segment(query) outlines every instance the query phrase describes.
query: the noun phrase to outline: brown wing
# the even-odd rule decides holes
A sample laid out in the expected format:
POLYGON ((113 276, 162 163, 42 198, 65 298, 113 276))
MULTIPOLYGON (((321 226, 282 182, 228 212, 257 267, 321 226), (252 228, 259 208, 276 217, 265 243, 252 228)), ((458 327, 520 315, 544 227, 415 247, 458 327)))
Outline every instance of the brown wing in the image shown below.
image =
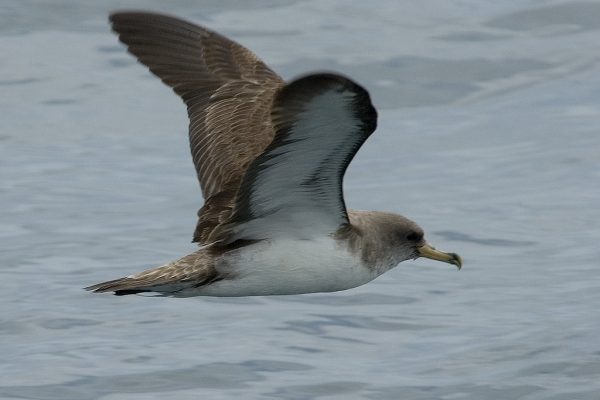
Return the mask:
POLYGON ((349 222, 343 196, 342 185, 343 177, 350 162, 361 146, 374 131, 377 123, 377 113, 372 104, 368 92, 355 82, 343 76, 329 73, 319 73, 300 78, 283 87, 275 97, 272 110, 272 118, 276 131, 275 139, 250 165, 243 179, 231 219, 212 230, 210 239, 226 245, 240 240, 258 240, 287 237, 306 239, 319 234, 324 236, 333 234, 349 222))
POLYGON ((270 114, 274 95, 284 83, 282 79, 246 48, 210 30, 173 17, 158 14, 141 12, 118 12, 109 16, 113 29, 132 54, 178 94, 187 105, 189 118, 189 137, 192 157, 205 201, 198 214, 199 218, 193 240, 204 244, 212 228, 230 215, 236 193, 247 167, 270 143, 274 135, 270 114))

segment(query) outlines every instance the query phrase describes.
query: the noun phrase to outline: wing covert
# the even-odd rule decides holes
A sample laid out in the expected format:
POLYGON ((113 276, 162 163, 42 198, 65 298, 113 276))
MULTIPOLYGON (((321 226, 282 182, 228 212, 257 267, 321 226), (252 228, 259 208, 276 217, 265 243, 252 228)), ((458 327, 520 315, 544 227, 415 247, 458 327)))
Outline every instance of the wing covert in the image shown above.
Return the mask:
POLYGON ((285 82, 249 50, 217 33, 175 17, 152 13, 134 12, 116 12, 109 17, 113 29, 132 54, 178 94, 187 105, 189 120, 189 138, 192 157, 205 201, 203 208, 199 212, 199 220, 193 240, 204 243, 212 228, 230 214, 238 187, 248 166, 272 140, 274 133, 270 116, 271 107, 274 95, 285 82))
POLYGON ((276 95, 271 116, 276 132, 273 142, 250 165, 242 181, 232 216, 229 221, 215 228, 209 240, 229 243, 239 239, 256 240, 292 234, 297 237, 308 237, 316 232, 332 233, 348 221, 342 190, 342 180, 347 167, 354 155, 376 127, 377 114, 372 105, 367 91, 349 79, 335 74, 314 74, 295 80, 281 89, 276 95))

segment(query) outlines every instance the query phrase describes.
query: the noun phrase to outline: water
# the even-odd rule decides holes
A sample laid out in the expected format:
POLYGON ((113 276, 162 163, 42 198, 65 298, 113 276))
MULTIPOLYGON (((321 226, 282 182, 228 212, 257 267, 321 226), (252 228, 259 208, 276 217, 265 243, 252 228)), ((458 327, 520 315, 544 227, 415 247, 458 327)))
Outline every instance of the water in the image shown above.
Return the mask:
POLYGON ((78 400, 237 398, 318 399, 598 399, 600 388, 600 184, 600 5, 596 2, 438 0, 418 3, 382 1, 375 7, 364 2, 312 1, 193 2, 189 1, 9 1, 0 4, 0 92, 0 261, 0 399, 78 400), (426 260, 408 262, 366 286, 340 293, 282 297, 227 299, 157 299, 92 295, 81 287, 167 262, 195 249, 190 240, 201 199, 187 147, 185 110, 178 98, 127 54, 107 28, 106 13, 117 7, 163 10, 203 23, 246 44, 287 79, 312 69, 333 69, 348 74, 369 88, 380 113, 379 130, 365 145, 349 169, 345 183, 347 203, 353 208, 398 211, 419 222, 437 247, 462 254, 466 265, 459 274, 451 266, 426 260))

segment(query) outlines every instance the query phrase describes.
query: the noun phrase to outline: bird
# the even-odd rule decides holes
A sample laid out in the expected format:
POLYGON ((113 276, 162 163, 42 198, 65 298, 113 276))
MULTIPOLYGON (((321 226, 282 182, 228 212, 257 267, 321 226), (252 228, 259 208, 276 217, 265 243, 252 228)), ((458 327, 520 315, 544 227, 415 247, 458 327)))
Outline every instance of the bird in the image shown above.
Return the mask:
POLYGON ((376 129, 377 113, 366 89, 348 77, 333 72, 314 72, 287 82, 249 50, 219 33, 173 16, 143 11, 120 11, 109 15, 112 28, 128 51, 175 92, 186 105, 189 118, 189 143, 204 202, 199 211, 193 241, 199 245, 197 250, 173 262, 124 277, 84 288, 94 292, 111 292, 116 295, 144 294, 172 297, 217 296, 227 297, 281 295, 340 291, 366 284, 404 261, 423 257, 452 264, 460 270, 463 262, 458 254, 438 251, 425 240, 423 228, 403 215, 387 212, 346 209, 342 186, 345 171, 359 148, 376 129))

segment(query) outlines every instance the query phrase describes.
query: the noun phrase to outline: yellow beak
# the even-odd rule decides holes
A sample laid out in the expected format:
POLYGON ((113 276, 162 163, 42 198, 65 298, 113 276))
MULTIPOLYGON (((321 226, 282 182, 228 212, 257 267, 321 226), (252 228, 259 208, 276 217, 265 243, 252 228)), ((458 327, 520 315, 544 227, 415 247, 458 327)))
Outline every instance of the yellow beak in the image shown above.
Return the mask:
POLYGON ((456 265, 459 271, 462 267, 462 259, 458 254, 454 253, 447 253, 436 250, 435 248, 428 244, 418 247, 418 249, 420 256, 431 259, 445 262, 456 265))

